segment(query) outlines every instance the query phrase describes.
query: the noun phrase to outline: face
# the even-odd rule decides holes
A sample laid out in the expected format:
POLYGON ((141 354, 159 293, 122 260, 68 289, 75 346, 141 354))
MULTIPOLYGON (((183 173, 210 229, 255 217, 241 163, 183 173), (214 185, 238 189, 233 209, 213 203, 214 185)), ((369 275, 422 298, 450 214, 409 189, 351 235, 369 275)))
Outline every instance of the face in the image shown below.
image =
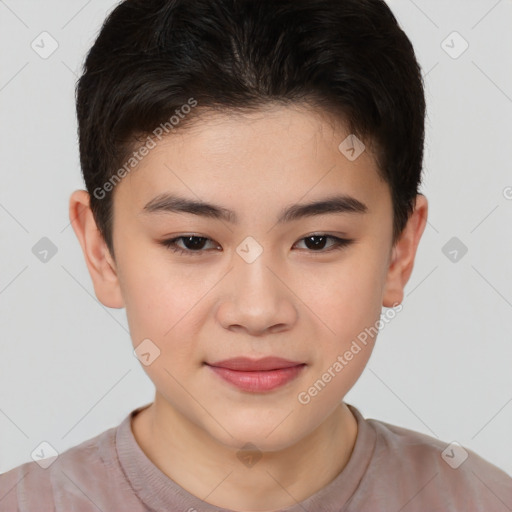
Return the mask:
POLYGON ((240 449, 240 442, 249 440, 263 450, 277 450, 298 442, 316 428, 334 410, 364 370, 375 341, 370 337, 362 344, 361 333, 379 323, 392 247, 392 205, 389 187, 379 177, 371 154, 367 150, 352 162, 338 147, 350 133, 329 119, 311 111, 287 107, 277 107, 257 114, 204 116, 192 129, 163 139, 115 189, 114 228, 115 268, 135 348, 145 341, 151 364, 143 366, 166 405, 225 445, 240 449), (243 356, 254 360, 273 355, 301 365, 266 378, 239 378, 238 385, 224 379, 235 373, 211 368, 214 362, 243 356), (339 197, 359 201, 361 209, 349 208, 339 197), (216 208, 187 207, 186 201, 206 203, 216 208), (182 201, 161 201, 165 193, 182 201), (296 208, 319 202, 319 206, 305 209, 296 208))

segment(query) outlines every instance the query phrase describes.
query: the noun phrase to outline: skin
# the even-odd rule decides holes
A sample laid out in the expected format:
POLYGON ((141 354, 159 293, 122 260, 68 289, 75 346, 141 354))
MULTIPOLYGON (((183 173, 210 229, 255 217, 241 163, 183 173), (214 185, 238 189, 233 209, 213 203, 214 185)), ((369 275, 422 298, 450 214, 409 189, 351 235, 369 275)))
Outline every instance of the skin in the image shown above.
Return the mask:
MULTIPOLYGON (((417 195, 416 206, 398 242, 392 247, 392 204, 389 186, 379 177, 369 148, 352 162, 337 148, 349 133, 329 115, 305 108, 276 106, 247 115, 203 114, 199 122, 162 140, 114 190, 114 261, 97 229, 85 190, 75 190, 70 199, 69 215, 82 248, 98 299, 107 307, 126 309, 133 346, 148 338, 160 349, 160 356, 144 369, 156 387, 154 402, 132 419, 132 432, 144 452, 159 469, 192 494, 216 506, 236 510, 266 511, 288 507, 309 497, 332 481, 347 466, 357 435, 357 422, 342 400, 365 368, 376 339, 372 339, 307 405, 298 402, 298 393, 308 390, 364 330, 379 321, 382 306, 391 307, 401 303, 427 219, 428 204, 424 195, 417 195), (204 363, 240 356, 256 358, 272 355, 307 363, 300 376, 274 391, 259 393, 244 392, 220 379, 204 363), (227 207, 239 216, 238 224, 181 213, 141 213, 145 204, 163 191, 227 207), (342 213, 319 215, 280 225, 275 222, 282 208, 330 197, 335 192, 351 195, 367 205, 367 213, 342 213), (158 242, 188 234, 208 238, 200 254, 179 255, 158 242), (317 249, 303 240, 313 234, 327 234, 355 240, 340 250, 329 250, 333 243, 330 239, 317 249), (250 235, 264 250, 252 264, 241 258, 235 250, 250 235), (242 463, 236 454, 247 441, 255 445, 263 456, 251 468, 242 463)), ((182 240, 177 245, 192 252, 195 247, 182 240)))

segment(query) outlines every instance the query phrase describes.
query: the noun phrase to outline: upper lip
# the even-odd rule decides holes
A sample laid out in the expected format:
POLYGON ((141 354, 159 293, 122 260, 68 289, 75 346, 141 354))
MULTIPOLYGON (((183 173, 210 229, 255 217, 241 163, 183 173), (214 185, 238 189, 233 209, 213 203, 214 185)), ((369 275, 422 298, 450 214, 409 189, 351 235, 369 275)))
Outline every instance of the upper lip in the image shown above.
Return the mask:
POLYGON ((259 359, 253 359, 245 357, 238 357, 210 363, 205 363, 211 366, 241 371, 265 371, 286 368, 300 365, 305 363, 289 360, 277 357, 267 357, 259 359))

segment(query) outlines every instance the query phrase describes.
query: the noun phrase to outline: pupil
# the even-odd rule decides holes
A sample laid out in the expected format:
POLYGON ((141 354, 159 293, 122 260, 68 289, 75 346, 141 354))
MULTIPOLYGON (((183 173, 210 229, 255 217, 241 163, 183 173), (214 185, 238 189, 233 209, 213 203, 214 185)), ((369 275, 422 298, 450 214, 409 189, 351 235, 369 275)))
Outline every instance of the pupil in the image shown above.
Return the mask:
POLYGON ((188 249, 202 249, 205 241, 205 238, 201 237, 196 237, 192 236, 190 237, 186 237, 185 240, 185 245, 186 245, 188 249), (194 240, 196 242, 191 242, 194 240))
POLYGON ((312 236, 306 238, 306 245, 310 248, 316 248, 316 249, 320 248, 324 248, 325 244, 326 237, 324 236, 312 236), (311 247, 309 246, 308 245, 308 241, 311 241, 315 239, 318 239, 322 240, 318 243, 312 243, 311 247))

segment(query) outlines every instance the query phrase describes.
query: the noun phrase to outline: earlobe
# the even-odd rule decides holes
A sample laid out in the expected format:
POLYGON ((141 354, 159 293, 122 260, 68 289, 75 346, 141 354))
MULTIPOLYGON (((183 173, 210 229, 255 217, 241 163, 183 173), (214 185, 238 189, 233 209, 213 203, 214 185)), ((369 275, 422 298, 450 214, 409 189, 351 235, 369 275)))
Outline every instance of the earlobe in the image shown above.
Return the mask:
POLYGON ((403 301, 404 289, 411 275, 418 246, 426 225, 428 214, 428 201, 424 195, 417 194, 415 207, 399 239, 393 247, 385 284, 382 303, 384 307, 391 307, 395 306, 403 301))
POLYGON ((74 231, 82 248, 86 264, 92 279, 96 296, 103 305, 113 308, 123 308, 124 304, 115 263, 97 226, 90 205, 90 197, 86 190, 77 190, 72 193, 69 203, 69 216, 74 231))

